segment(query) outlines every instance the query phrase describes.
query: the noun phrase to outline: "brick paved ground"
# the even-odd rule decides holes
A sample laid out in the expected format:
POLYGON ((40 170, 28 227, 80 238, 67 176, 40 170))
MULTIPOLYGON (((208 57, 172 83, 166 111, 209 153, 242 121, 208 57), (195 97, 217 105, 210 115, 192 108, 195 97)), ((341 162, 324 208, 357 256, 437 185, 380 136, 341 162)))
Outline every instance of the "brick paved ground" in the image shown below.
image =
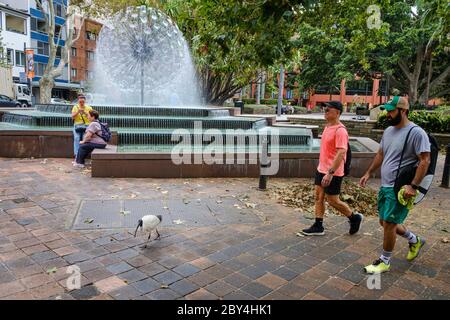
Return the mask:
MULTIPOLYGON (((354 236, 347 235, 348 223, 344 218, 333 216, 326 219, 327 236, 311 238, 294 236, 297 231, 311 224, 311 219, 302 213, 278 204, 265 192, 258 192, 256 179, 187 179, 179 180, 133 179, 93 179, 87 174, 73 169, 68 159, 0 159, 0 299, 446 299, 450 299, 450 244, 442 240, 449 237, 450 191, 435 186, 427 200, 412 212, 408 225, 427 239, 427 245, 419 258, 411 264, 405 260, 407 245, 405 239, 399 239, 392 263, 392 271, 381 277, 381 290, 368 290, 362 267, 375 259, 379 253, 382 234, 375 217, 366 218, 361 232, 354 236), (83 199, 154 199, 163 197, 167 199, 216 199, 224 195, 237 197, 247 194, 250 202, 255 203, 259 222, 253 223, 216 225, 198 228, 182 226, 161 227, 162 240, 154 242, 146 249, 141 248, 146 236, 134 238, 129 230, 73 231, 71 227, 79 201, 83 199), (69 265, 77 265, 81 272, 81 289, 68 291, 66 270, 69 265)), ((274 187, 298 181, 312 183, 308 180, 278 179, 269 181, 269 186, 274 187)), ((443 161, 441 157, 438 173, 440 178, 443 161)), ((379 181, 371 183, 375 188, 379 181)))

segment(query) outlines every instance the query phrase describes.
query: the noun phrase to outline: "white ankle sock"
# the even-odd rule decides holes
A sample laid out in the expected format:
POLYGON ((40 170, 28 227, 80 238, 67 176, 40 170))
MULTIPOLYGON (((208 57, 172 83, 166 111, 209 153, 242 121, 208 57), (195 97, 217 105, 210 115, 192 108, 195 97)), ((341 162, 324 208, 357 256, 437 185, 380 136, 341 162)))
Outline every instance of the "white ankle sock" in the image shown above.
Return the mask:
POLYGON ((413 244, 417 243, 418 239, 417 241, 417 236, 413 233, 408 230, 407 230, 403 236, 405 238, 408 240, 408 243, 413 244))

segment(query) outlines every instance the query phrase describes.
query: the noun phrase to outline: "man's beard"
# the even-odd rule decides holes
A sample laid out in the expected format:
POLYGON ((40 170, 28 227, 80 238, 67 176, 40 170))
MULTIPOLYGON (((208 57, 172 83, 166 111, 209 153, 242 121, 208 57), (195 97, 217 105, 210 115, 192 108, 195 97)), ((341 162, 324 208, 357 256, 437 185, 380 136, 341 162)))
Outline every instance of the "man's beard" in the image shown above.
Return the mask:
POLYGON ((397 115, 393 118, 388 117, 387 120, 387 121, 390 126, 394 126, 398 125, 401 121, 402 119, 402 115, 400 111, 399 110, 397 115))

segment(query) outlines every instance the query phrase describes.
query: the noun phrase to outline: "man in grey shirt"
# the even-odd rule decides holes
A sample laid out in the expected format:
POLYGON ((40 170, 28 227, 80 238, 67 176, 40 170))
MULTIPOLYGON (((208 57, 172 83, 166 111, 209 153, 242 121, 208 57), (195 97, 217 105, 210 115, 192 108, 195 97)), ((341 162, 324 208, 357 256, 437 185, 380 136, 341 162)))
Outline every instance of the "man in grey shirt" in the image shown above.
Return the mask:
POLYGON ((409 212, 407 207, 400 204, 394 191, 394 187, 400 162, 402 167, 417 164, 416 173, 410 185, 404 185, 404 198, 408 199, 416 195, 417 189, 426 173, 430 162, 430 144, 428 136, 423 129, 408 120, 409 106, 408 100, 403 97, 396 96, 384 106, 390 126, 384 132, 377 155, 367 171, 360 181, 360 185, 364 187, 373 172, 381 166, 381 186, 378 196, 378 207, 380 222, 384 230, 383 251, 379 259, 364 268, 367 273, 382 273, 390 270, 390 260, 395 244, 397 234, 407 239, 409 243, 409 251, 406 258, 411 261, 417 257, 426 241, 408 230, 402 225, 409 212), (401 156, 405 145, 402 161, 401 156))

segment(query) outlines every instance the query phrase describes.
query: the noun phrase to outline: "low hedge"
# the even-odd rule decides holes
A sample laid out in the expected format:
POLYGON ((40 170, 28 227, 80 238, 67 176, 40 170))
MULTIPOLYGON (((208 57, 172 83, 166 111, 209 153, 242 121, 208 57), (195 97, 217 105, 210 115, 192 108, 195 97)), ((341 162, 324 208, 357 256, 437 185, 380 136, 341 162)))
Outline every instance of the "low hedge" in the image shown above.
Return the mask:
MULTIPOLYGON (((261 99, 260 102, 261 105, 277 105, 278 101, 277 99, 261 99)), ((247 104, 252 105, 256 105, 256 99, 254 98, 243 98, 242 100, 247 106, 247 104)), ((288 101, 285 99, 282 100, 283 105, 287 105, 288 101)))
MULTIPOLYGON (((421 127, 426 131, 432 133, 450 133, 450 115, 440 112, 418 111, 410 111, 408 118, 413 122, 421 127)), ((377 128, 384 129, 388 127, 389 125, 387 121, 387 112, 383 110, 380 114, 377 121, 377 128)))
POLYGON ((306 107, 304 107, 294 106, 294 113, 297 114, 306 114, 308 110, 306 107))
POLYGON ((261 105, 250 104, 248 105, 244 105, 244 111, 243 109, 244 114, 274 114, 275 112, 275 110, 273 106, 261 105))

